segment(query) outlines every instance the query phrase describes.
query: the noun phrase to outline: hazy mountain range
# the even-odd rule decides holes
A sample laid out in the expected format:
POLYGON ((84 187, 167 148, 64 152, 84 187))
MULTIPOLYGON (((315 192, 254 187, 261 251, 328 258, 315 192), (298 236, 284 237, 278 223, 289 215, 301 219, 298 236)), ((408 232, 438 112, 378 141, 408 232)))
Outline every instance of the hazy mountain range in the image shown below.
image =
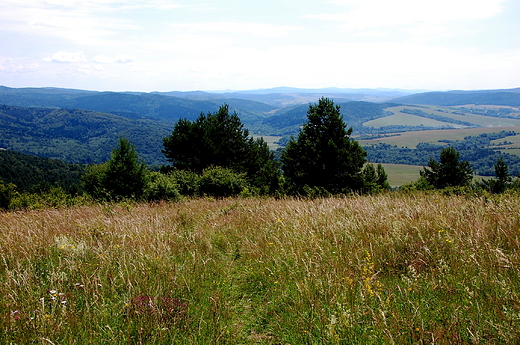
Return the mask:
POLYGON ((138 152, 150 164, 166 163, 161 152, 163 138, 170 133, 175 122, 182 117, 193 120, 201 113, 215 112, 224 103, 229 104, 232 111, 236 111, 244 124, 254 135, 273 136, 287 136, 297 134, 299 126, 305 121, 309 102, 315 102, 321 97, 328 97, 341 106, 341 111, 348 125, 354 127, 354 134, 379 134, 391 131, 436 128, 452 128, 488 126, 499 117, 514 122, 520 114, 520 89, 435 92, 421 92, 410 90, 384 89, 301 89, 285 87, 250 91, 188 92, 106 92, 53 88, 11 88, 0 85, 0 147, 43 157, 61 159, 70 162, 87 163, 105 161, 121 136, 126 137, 135 144, 138 152), (464 105, 492 105, 501 111, 486 112, 474 117, 471 108, 460 109, 428 110, 418 107, 398 108, 402 104, 415 105, 459 106, 464 105), (415 123, 398 119, 414 115, 415 123), (489 118, 488 123, 482 120, 482 116, 489 118))

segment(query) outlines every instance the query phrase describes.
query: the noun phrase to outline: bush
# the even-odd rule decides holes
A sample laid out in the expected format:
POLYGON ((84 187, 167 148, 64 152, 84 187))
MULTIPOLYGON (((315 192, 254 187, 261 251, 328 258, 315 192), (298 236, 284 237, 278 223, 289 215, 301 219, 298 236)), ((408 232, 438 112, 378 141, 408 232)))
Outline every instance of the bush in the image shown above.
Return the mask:
POLYGON ((174 177, 169 175, 163 174, 156 172, 151 172, 150 175, 150 180, 145 190, 145 196, 146 200, 151 201, 168 200, 172 201, 176 201, 180 199, 179 188, 174 177))
POLYGON ((14 184, 10 183, 6 185, 4 184, 2 180, 0 180, 0 209, 9 209, 10 207, 11 201, 16 194, 16 187, 14 184))
POLYGON ((244 174, 240 174, 233 171, 233 170, 220 167, 211 167, 204 170, 200 178, 199 187, 199 195, 208 195, 218 197, 222 197, 238 195, 248 188, 248 185, 244 174))
POLYGON ((176 183, 178 190, 181 195, 188 196, 194 196, 198 193, 200 177, 199 175, 193 172, 186 170, 177 170, 175 169, 168 173, 171 178, 176 183))

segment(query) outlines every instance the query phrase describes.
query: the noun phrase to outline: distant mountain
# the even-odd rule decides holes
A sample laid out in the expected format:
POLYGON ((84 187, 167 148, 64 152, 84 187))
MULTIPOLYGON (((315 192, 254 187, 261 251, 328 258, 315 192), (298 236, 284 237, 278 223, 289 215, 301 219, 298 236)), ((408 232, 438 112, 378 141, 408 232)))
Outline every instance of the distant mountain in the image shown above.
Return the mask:
POLYGON ((359 101, 382 102, 386 101, 392 98, 404 96, 423 91, 416 91, 396 89, 365 89, 331 88, 309 89, 286 87, 276 87, 276 88, 236 91, 231 90, 206 92, 202 91, 184 92, 180 92, 176 91, 159 93, 159 94, 197 100, 229 100, 242 99, 265 103, 277 107, 282 107, 293 106, 299 104, 307 104, 311 102, 316 102, 322 97, 327 97, 332 99, 336 102, 359 101))
POLYGON ((428 92, 395 98, 391 100, 397 103, 448 106, 466 105, 470 104, 485 105, 520 106, 520 88, 514 88, 516 89, 492 90, 468 91, 428 92))
MULTIPOLYGON (((384 109, 396 105, 388 103, 377 103, 358 101, 348 101, 350 102, 335 103, 340 106, 341 113, 347 126, 356 128, 358 131, 362 129, 364 122, 391 115, 384 109)), ((298 129, 307 119, 308 105, 301 105, 284 109, 277 112, 272 116, 262 121, 264 125, 281 130, 284 135, 296 133, 298 129)))

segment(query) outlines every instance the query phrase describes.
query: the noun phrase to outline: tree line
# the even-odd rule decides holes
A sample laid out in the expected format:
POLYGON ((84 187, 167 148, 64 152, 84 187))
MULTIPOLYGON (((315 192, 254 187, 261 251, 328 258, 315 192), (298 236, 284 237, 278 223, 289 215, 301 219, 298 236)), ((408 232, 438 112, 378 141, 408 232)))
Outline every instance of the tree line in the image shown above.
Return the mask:
MULTIPOLYGON (((385 171, 381 164, 375 166, 367 161, 367 154, 357 141, 351 139, 352 127, 348 128, 340 112, 340 106, 327 98, 322 98, 315 104, 311 104, 307 112, 307 120, 299 130, 297 137, 291 137, 278 162, 262 138, 253 139, 235 112, 231 113, 228 105, 224 104, 216 113, 202 113, 194 120, 182 119, 176 122, 172 132, 164 138, 162 152, 170 164, 157 171, 151 171, 144 161, 140 160, 133 144, 127 138, 120 138, 118 146, 113 150, 110 158, 106 163, 89 165, 82 177, 82 186, 87 196, 96 200, 116 201, 130 199, 151 201, 160 200, 177 200, 182 196, 205 196, 222 197, 238 195, 292 195, 314 197, 320 196, 358 194, 371 194, 390 189, 385 171)), ((473 171, 468 161, 460 161, 460 155, 452 146, 441 150, 439 162, 432 158, 421 173, 419 180, 405 188, 424 189, 470 186, 473 171)), ((498 179, 479 186, 492 192, 502 192, 512 183, 503 159, 496 162, 498 179)), ((16 195, 16 185, 0 183, 0 207, 7 208, 16 195)), ((58 198, 62 197, 59 192, 54 191, 58 198)))

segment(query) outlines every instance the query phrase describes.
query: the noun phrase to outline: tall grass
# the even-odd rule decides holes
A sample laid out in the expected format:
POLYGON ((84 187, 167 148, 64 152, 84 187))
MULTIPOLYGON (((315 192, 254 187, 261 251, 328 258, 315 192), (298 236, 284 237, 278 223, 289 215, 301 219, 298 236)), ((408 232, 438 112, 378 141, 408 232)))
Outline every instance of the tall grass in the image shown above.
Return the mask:
POLYGON ((200 199, 176 203, 146 204, 117 204, 5 213, 0 213, 0 343, 104 344, 108 343, 251 344, 437 344, 470 343, 479 344, 516 343, 520 337, 520 204, 518 198, 505 195, 486 199, 455 196, 392 193, 387 195, 308 200, 288 199, 200 199))

